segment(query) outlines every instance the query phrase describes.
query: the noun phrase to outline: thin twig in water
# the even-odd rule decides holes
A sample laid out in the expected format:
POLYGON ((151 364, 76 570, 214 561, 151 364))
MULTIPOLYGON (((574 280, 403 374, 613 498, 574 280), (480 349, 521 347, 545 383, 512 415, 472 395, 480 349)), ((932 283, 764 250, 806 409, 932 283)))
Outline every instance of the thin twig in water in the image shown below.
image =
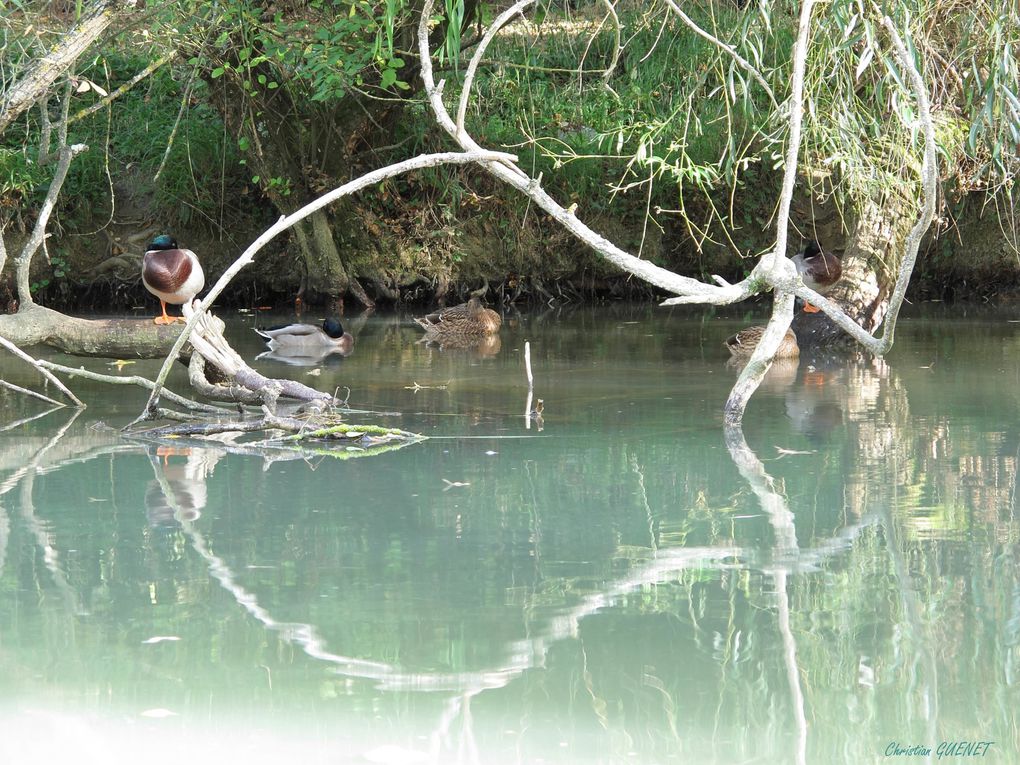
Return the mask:
POLYGON ((54 406, 61 407, 66 405, 40 393, 27 389, 4 380, 0 379, 0 385, 11 390, 46 402, 54 406))
POLYGON ((415 391, 433 389, 436 390, 447 390, 450 380, 446 384, 438 385, 421 385, 415 381, 411 386, 404 386, 404 389, 415 391))
POLYGON ((12 353, 30 364, 40 372, 45 378, 51 382, 73 402, 78 407, 85 407, 85 404, 72 393, 63 383, 44 367, 45 362, 43 362, 30 356, 5 338, 0 337, 0 346, 4 347, 12 353))
POLYGON ((785 456, 817 454, 816 450, 795 450, 787 449, 776 445, 774 446, 779 456, 775 459, 779 459, 785 456))

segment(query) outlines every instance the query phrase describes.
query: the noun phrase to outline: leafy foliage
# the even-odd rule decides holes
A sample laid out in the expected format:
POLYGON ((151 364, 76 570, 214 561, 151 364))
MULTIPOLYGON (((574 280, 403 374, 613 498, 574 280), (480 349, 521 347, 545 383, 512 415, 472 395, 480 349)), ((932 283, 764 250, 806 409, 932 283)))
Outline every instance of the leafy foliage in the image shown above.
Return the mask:
MULTIPOLYGON (((511 144, 514 132, 527 134, 526 147, 537 149, 546 161, 534 167, 564 173, 568 165, 584 164, 563 183, 572 187, 582 175, 580 194, 588 194, 610 168, 618 168, 612 192, 646 191, 649 208, 671 208, 690 226, 692 191, 729 231, 739 222, 717 204, 740 189, 750 177, 782 166, 787 130, 785 111, 773 109, 763 90, 729 54, 683 25, 663 3, 621 6, 621 20, 628 34, 617 69, 605 84, 600 78, 615 41, 594 2, 572 16, 547 5, 538 16, 537 35, 518 27, 497 50, 500 59, 478 91, 480 117, 471 129, 511 144)), ((1014 52, 1020 42, 1020 10, 1014 4, 898 0, 881 8, 863 0, 836 0, 815 11, 809 57, 803 151, 804 176, 849 209, 891 193, 916 200, 919 133, 914 103, 878 23, 883 11, 893 16, 929 82, 945 176, 953 178, 961 191, 982 190, 1010 196, 1020 162, 1020 84, 1014 52)), ((735 49, 763 75, 782 104, 789 90, 790 51, 801 3, 786 0, 740 8, 722 2, 683 7, 701 27, 735 49)))

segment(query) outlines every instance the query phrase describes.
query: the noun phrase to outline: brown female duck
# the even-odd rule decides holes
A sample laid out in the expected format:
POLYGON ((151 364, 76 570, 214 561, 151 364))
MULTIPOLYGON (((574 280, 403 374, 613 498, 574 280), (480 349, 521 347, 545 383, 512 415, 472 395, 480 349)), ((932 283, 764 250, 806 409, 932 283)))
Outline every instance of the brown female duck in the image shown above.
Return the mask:
MULTIPOLYGON (((725 344, 734 358, 746 358, 752 354, 760 341, 766 328, 762 326, 752 326, 737 333, 726 340, 725 344)), ((788 329, 774 357, 776 359, 787 359, 799 357, 799 348, 796 337, 793 331, 788 329)))
POLYGON ((499 331, 502 321, 500 315, 491 309, 483 307, 478 296, 473 295, 467 303, 447 308, 415 319, 416 323, 424 329, 428 338, 455 338, 482 337, 495 334, 499 331))

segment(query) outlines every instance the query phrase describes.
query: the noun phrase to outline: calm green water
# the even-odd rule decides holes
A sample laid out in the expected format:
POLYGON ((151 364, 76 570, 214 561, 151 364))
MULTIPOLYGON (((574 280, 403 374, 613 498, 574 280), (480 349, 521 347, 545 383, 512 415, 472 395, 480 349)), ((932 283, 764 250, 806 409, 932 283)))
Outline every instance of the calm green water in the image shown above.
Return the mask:
MULTIPOLYGON (((1020 563, 1017 470, 1020 453, 1020 325, 1004 314, 929 313, 902 322, 895 351, 886 362, 817 362, 776 370, 752 404, 741 437, 724 438, 719 412, 733 378, 721 340, 748 322, 640 306, 510 316, 498 347, 447 351, 418 344, 419 330, 394 316, 349 322, 358 338, 354 354, 303 368, 264 358, 256 368, 350 394, 353 423, 379 422, 426 434, 430 440, 383 454, 345 461, 323 456, 274 461, 185 442, 162 447, 122 440, 115 430, 141 411, 143 393, 70 382, 90 407, 79 414, 61 409, 0 433, 0 763, 424 762, 451 763, 935 762, 940 741, 992 741, 982 761, 1020 762, 1020 563), (531 340, 536 395, 545 401, 543 422, 527 421, 523 342, 531 340), (931 746, 931 756, 884 756, 892 743, 931 746)), ((47 410, 44 404, 0 391, 0 428, 47 410)), ((262 349, 244 316, 227 333, 248 359, 262 349)), ((31 371, 0 357, 3 378, 36 386, 31 371)), ((158 364, 139 361, 119 373, 153 375, 158 364)), ((52 358, 117 374, 105 361, 52 358)))

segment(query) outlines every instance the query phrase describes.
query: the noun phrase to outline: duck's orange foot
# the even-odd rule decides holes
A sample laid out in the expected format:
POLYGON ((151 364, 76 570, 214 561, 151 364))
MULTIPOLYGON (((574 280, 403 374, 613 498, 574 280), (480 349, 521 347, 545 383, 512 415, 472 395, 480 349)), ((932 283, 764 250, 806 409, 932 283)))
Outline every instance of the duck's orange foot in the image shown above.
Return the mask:
POLYGON ((807 302, 805 302, 803 309, 805 313, 816 313, 821 312, 819 308, 807 302))
POLYGON ((166 325, 173 324, 177 319, 173 317, 166 315, 158 316, 153 319, 153 322, 157 325, 166 325))

